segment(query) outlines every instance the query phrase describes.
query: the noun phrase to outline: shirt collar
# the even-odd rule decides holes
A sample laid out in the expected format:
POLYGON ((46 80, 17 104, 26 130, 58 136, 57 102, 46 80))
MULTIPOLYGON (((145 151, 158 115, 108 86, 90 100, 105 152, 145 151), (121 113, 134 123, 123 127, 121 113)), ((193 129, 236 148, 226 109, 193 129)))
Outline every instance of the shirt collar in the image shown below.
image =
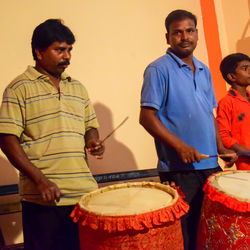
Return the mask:
MULTIPOLYGON (((38 71, 32 66, 29 65, 26 70, 25 73, 26 76, 31 80, 44 79, 48 79, 48 76, 43 74, 38 71)), ((64 71, 61 75, 61 80, 66 80, 71 81, 71 77, 66 73, 64 71)))
MULTIPOLYGON (((247 101, 248 100, 244 100, 246 99, 238 93, 235 89, 231 88, 228 90, 229 95, 234 96, 232 97, 237 98, 243 101, 247 101)), ((247 90, 248 99, 250 96, 250 92, 248 91, 247 90)))
MULTIPOLYGON (((176 62, 179 66, 179 67, 190 66, 185 63, 178 57, 174 54, 172 49, 170 48, 168 48, 166 53, 170 55, 176 62)), ((202 64, 193 56, 193 61, 195 68, 196 69, 203 70, 204 68, 202 64)))

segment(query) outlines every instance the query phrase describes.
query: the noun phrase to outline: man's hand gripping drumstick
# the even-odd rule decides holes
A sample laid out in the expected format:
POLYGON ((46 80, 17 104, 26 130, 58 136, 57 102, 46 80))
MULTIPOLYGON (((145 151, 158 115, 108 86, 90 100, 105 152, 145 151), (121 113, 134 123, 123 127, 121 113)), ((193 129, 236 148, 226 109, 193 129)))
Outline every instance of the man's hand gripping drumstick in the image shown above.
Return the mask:
MULTIPOLYGON (((86 143, 87 152, 91 154, 97 158, 98 159, 102 159, 103 157, 104 147, 103 143, 119 128, 127 121, 129 117, 126 117, 119 125, 108 134, 105 138, 101 140, 97 139, 92 140, 92 139, 87 142, 89 143, 86 143)), ((95 138, 99 138, 99 135, 96 135, 95 138)))

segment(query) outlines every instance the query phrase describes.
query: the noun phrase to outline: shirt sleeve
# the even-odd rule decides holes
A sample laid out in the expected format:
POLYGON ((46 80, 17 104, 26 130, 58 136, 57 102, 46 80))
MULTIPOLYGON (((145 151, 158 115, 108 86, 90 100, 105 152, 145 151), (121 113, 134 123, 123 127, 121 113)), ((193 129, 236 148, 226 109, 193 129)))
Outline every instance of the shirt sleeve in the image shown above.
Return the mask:
POLYGON ((209 75, 210 85, 211 91, 210 89, 211 97, 210 95, 211 100, 212 108, 216 108, 217 107, 217 103, 215 95, 214 88, 212 83, 211 74, 209 70, 209 75))
POLYGON ((25 104, 22 98, 22 95, 18 96, 18 95, 14 90, 10 88, 6 88, 3 95, 2 104, 0 110, 0 133, 6 134, 10 134, 15 135, 19 138, 21 135, 24 129, 25 117, 25 104))
POLYGON ((85 96, 85 100, 86 100, 84 104, 84 112, 85 130, 87 131, 91 129, 92 128, 98 128, 99 126, 96 115, 94 108, 90 100, 86 89, 84 87, 85 96))
POLYGON ((157 110, 159 110, 166 94, 166 90, 165 83, 167 82, 165 77, 163 75, 156 67, 150 66, 148 67, 147 67, 144 73, 144 80, 141 93, 141 107, 146 106, 154 108, 157 110))
POLYGON ((222 99, 219 103, 219 105, 217 109, 217 115, 216 119, 218 124, 219 132, 223 143, 226 148, 229 148, 236 143, 238 143, 238 141, 232 137, 232 126, 231 128, 232 121, 232 103, 224 100, 222 99))

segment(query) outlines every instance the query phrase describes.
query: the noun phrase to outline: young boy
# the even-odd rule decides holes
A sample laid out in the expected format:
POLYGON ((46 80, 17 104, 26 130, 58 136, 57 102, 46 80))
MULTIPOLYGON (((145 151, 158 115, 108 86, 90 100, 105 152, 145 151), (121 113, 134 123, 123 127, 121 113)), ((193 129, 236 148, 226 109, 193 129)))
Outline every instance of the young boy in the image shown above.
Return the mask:
MULTIPOLYGON (((225 97, 221 99, 218 106, 217 113, 217 119, 220 135, 224 146, 233 150, 236 152, 245 152, 250 151, 250 93, 247 89, 250 84, 250 59, 246 54, 239 53, 229 55, 223 59, 220 66, 220 70, 224 78, 231 86, 225 97)), ((240 156, 236 162, 237 170, 250 170, 250 154, 240 156)))

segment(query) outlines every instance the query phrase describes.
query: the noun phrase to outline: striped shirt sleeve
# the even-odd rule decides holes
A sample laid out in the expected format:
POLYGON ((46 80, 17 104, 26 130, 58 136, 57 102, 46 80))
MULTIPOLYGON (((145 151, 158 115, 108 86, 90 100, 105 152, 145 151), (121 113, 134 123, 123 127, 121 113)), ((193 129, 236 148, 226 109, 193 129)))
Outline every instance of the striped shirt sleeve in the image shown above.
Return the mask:
POLYGON ((0 110, 0 133, 7 134, 12 134, 18 136, 16 137, 20 137, 24 129, 25 113, 25 104, 21 96, 19 97, 15 91, 11 88, 6 88, 3 95, 2 104, 0 110))
POLYGON ((87 90, 83 87, 85 91, 86 99, 84 108, 84 112, 85 126, 86 131, 90 130, 92 128, 98 128, 99 126, 96 115, 94 108, 91 101, 90 101, 87 90))

